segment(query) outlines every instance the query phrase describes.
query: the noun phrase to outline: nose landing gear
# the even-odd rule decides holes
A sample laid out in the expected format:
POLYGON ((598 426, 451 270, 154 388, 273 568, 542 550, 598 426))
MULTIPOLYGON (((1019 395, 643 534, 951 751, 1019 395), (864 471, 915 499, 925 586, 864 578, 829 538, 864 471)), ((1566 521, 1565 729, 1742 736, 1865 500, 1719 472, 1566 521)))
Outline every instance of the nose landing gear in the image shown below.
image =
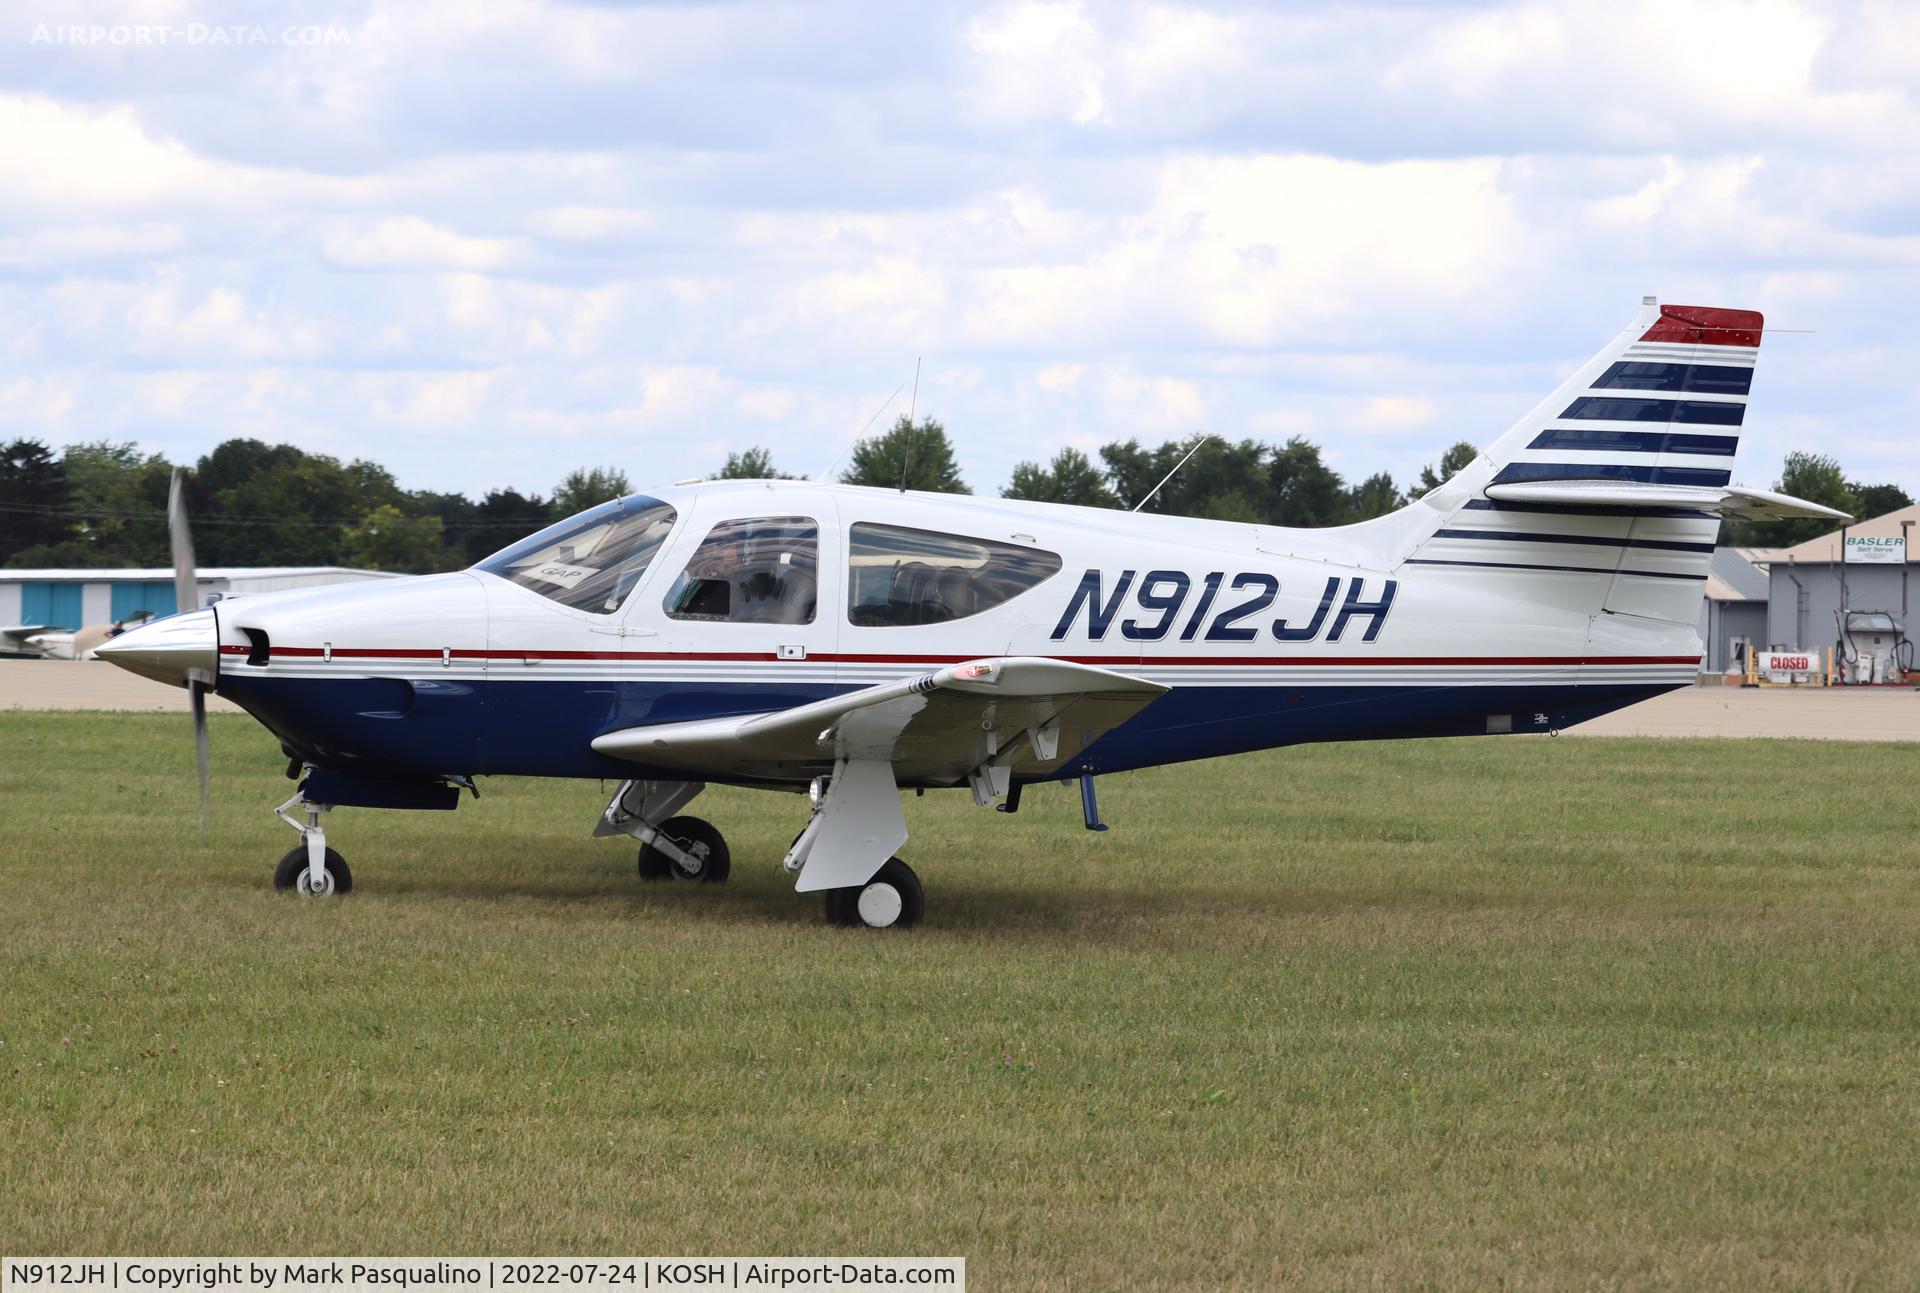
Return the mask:
POLYGON ((331 805, 308 802, 298 792, 274 811, 276 815, 301 834, 303 842, 280 860, 274 874, 275 890, 297 892, 305 896, 328 896, 350 892, 352 885, 351 872, 341 855, 327 846, 324 827, 320 823, 321 814, 331 811, 331 805), (297 821, 289 812, 297 806, 304 810, 305 822, 297 821))
POLYGON ((315 887, 305 844, 292 850, 282 858, 275 871, 274 886, 277 891, 293 891, 305 896, 326 896, 350 892, 352 887, 351 872, 340 854, 330 848, 324 850, 320 886, 315 887))

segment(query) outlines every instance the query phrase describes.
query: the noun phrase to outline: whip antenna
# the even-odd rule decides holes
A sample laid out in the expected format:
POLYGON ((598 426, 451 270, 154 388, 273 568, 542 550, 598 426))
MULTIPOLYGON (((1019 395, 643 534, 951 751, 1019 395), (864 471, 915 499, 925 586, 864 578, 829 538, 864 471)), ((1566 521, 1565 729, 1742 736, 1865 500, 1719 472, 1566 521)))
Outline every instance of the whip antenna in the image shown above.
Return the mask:
POLYGON ((1212 433, 1202 432, 1195 443, 1173 468, 1137 503, 1129 511, 1137 512, 1148 503, 1173 476, 1179 472, 1206 441, 1212 437, 1212 433))
POLYGON ((866 432, 897 396, 900 389, 904 389, 906 384, 902 382, 875 411, 856 433, 853 441, 849 441, 828 465, 821 478, 824 481, 831 476, 833 469, 852 446, 855 441, 866 432))
POLYGON ((910 410, 903 445, 903 456, 899 487, 901 493, 906 492, 911 454, 915 412, 917 408, 917 390, 922 360, 917 356, 915 375, 913 382, 913 391, 910 397, 910 410))

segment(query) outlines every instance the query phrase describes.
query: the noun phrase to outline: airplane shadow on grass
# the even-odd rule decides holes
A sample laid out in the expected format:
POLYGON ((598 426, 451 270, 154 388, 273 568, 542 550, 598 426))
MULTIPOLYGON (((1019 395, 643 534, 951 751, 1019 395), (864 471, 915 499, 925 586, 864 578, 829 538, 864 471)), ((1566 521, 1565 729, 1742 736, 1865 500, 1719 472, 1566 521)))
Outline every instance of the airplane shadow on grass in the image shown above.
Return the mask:
MULTIPOLYGON (((927 916, 915 934, 1007 934, 1097 939, 1203 922, 1284 921, 1382 911, 1462 913, 1511 906, 1510 902, 1475 891, 1425 885, 1332 887, 1299 885, 1276 873, 1270 891, 1250 892, 1247 885, 1185 881, 1179 887, 1147 888, 1017 886, 940 870, 930 876, 927 916)), ((641 880, 635 875, 629 849, 618 857, 565 857, 515 870, 484 864, 464 876, 409 871, 403 859, 373 875, 357 876, 354 894, 327 901, 442 900, 565 907, 606 906, 629 909, 637 925, 660 919, 724 926, 767 925, 792 928, 823 925, 823 897, 817 893, 796 894, 776 865, 751 864, 720 885, 641 880)), ((257 888, 260 880, 236 877, 222 888, 257 888)), ((282 894, 290 906, 310 900, 282 894)))

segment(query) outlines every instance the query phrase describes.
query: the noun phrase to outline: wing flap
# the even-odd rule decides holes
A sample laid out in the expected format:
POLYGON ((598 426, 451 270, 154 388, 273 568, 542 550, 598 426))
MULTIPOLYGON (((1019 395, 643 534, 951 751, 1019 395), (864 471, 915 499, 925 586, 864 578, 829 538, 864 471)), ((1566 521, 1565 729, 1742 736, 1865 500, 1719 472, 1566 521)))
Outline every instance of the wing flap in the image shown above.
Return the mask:
POLYGON ((1662 507, 1685 508, 1748 519, 1807 517, 1848 522, 1854 519, 1845 512, 1779 493, 1729 486, 1714 487, 1585 480, 1537 481, 1487 485, 1483 493, 1492 500, 1581 507, 1618 508, 1662 507))
POLYGON ((637 763, 711 775, 776 780, 803 779, 830 771, 837 761, 880 761, 892 764, 899 782, 958 783, 981 766, 999 758, 1020 780, 1046 774, 1077 755, 1100 736, 1128 720, 1168 688, 1163 685, 1087 665, 1034 657, 1006 657, 972 661, 770 714, 644 726, 607 733, 592 742, 596 751, 637 763))

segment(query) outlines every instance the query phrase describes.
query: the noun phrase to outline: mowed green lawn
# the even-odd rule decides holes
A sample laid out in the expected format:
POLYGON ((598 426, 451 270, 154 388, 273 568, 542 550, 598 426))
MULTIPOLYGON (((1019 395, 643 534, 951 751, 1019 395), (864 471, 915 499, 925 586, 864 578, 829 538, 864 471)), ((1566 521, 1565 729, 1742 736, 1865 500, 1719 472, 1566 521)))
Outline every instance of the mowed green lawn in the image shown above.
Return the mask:
POLYGON ((198 831, 185 716, 0 715, 0 1248, 12 1253, 965 1254, 978 1289, 1319 1285, 1913 1287, 1920 1265, 1920 746, 1520 738, 1310 748, 1105 779, 1106 836, 1084 833, 1070 788, 1036 790, 1012 819, 949 792, 909 803, 910 858, 930 890, 927 925, 911 933, 832 930, 777 870, 805 807, 797 797, 716 790, 695 804, 730 836, 735 878, 726 887, 642 886, 627 847, 587 835, 605 796, 596 784, 495 781, 453 815, 340 810, 329 825, 358 882, 353 896, 321 902, 271 892, 270 869, 296 838, 267 811, 289 792, 272 741, 247 719, 216 716, 214 829, 198 831))

